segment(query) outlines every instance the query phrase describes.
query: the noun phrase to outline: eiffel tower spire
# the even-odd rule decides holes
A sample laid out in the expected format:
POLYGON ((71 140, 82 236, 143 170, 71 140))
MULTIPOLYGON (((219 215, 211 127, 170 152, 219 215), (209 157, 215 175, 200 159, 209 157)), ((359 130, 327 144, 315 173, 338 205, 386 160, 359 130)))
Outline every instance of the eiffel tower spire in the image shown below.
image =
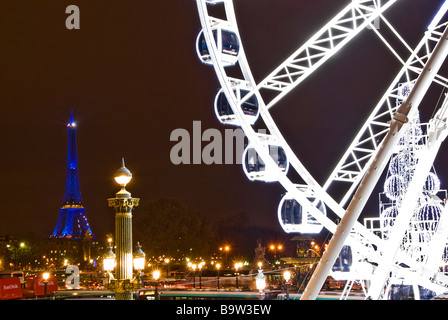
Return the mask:
POLYGON ((63 200, 63 206, 77 205, 82 206, 82 202, 80 186, 78 168, 78 162, 77 151, 76 138, 77 126, 73 119, 73 109, 71 112, 71 121, 67 124, 68 138, 67 162, 66 175, 66 183, 64 195, 63 200))
POLYGON ((67 160, 65 193, 64 193, 62 206, 60 210, 60 215, 54 231, 50 237, 63 238, 71 238, 75 240, 82 240, 87 232, 92 236, 92 231, 85 215, 85 209, 82 204, 78 167, 78 162, 76 138, 77 125, 73 118, 73 110, 71 110, 71 116, 70 121, 67 125, 68 137, 67 160))

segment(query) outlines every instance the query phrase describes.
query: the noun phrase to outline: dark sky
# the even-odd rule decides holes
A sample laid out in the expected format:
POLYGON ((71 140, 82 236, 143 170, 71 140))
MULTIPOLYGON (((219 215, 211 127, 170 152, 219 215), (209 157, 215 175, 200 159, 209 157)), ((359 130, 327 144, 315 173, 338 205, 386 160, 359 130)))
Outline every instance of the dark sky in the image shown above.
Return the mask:
MULTIPOLYGON (((195 42, 200 26, 195 0, 151 1, 143 0, 109 1, 5 0, 0 4, 2 39, 0 61, 2 124, 0 128, 0 162, 2 167, 0 235, 33 232, 45 236, 51 234, 57 222, 65 185, 67 135, 66 128, 72 107, 78 126, 78 146, 79 170, 83 200, 87 216, 94 233, 100 234, 113 229, 113 213, 106 200, 118 191, 112 175, 120 167, 122 155, 134 177, 128 188, 134 197, 141 197, 141 207, 160 197, 178 198, 211 220, 239 212, 246 212, 254 224, 271 226, 279 230, 276 213, 283 189, 280 185, 248 181, 239 165, 173 165, 170 160, 170 151, 176 142, 169 141, 171 132, 180 127, 192 133, 193 120, 201 121, 203 131, 209 128, 226 129, 214 117, 213 100, 220 87, 212 68, 201 64, 196 56, 195 42), (71 4, 78 5, 81 15, 81 30, 69 30, 65 27, 66 7, 71 4)), ((274 108, 273 115, 279 127, 299 157, 320 183, 324 182, 400 67, 372 32, 364 32, 274 108)), ((243 41, 252 71, 257 81, 261 80, 349 2, 344 0, 235 0, 235 6, 243 41)), ((400 0, 387 15, 413 47, 417 44, 436 9, 442 4, 441 0, 400 0)), ((438 166, 438 172, 444 185, 445 166, 438 166)))

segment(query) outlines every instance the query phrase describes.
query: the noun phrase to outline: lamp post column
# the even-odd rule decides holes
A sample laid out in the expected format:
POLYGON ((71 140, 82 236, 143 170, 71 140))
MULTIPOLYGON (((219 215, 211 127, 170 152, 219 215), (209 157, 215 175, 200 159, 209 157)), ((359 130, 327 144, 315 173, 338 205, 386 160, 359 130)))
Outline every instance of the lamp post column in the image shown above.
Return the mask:
MULTIPOLYGON (((129 170, 124 165, 124 159, 123 161, 123 165, 117 172, 115 179, 122 187, 120 191, 116 193, 116 197, 107 199, 109 207, 113 207, 115 212, 115 232, 116 254, 117 263, 116 266, 116 278, 119 283, 123 282, 124 286, 119 286, 126 289, 127 283, 133 280, 133 263, 132 240, 132 209, 139 204, 139 198, 132 198, 130 193, 125 189, 125 185, 129 182, 132 176, 129 170)), ((132 290, 118 290, 116 293, 116 300, 132 300, 132 290)))

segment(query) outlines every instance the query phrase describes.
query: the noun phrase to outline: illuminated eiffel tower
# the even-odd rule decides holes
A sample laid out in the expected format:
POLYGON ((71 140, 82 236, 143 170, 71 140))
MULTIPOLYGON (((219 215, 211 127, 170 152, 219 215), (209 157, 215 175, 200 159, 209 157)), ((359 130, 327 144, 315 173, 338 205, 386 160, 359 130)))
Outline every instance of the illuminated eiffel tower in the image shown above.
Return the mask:
POLYGON ((85 209, 82 204, 81 192, 79 179, 77 150, 76 139, 77 126, 73 119, 73 112, 72 110, 70 122, 67 124, 68 138, 68 143, 66 181, 65 191, 58 221, 53 233, 49 236, 52 238, 65 238, 75 240, 83 240, 87 234, 93 237, 92 231, 85 215, 85 209))

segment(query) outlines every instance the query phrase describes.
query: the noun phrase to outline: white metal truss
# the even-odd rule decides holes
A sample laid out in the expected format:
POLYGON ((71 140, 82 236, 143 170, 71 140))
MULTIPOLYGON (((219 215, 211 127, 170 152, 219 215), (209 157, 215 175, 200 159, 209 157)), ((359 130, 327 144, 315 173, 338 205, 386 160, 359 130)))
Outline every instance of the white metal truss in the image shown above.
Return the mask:
MULTIPOLYGON (((319 185, 299 160, 282 135, 269 113, 269 109, 357 35, 360 31, 369 26, 378 18, 383 18, 382 13, 398 0, 382 1, 353 1, 290 57, 273 71, 269 76, 258 84, 254 80, 241 43, 239 52, 238 63, 244 79, 235 79, 227 75, 226 68, 220 59, 216 44, 213 39, 212 29, 219 25, 224 26, 236 33, 240 39, 232 0, 196 0, 204 34, 216 74, 224 92, 235 114, 237 120, 250 142, 264 162, 275 168, 276 166, 266 149, 259 141, 257 133, 247 121, 239 107, 251 94, 247 94, 243 100, 234 95, 233 84, 240 81, 246 83, 251 93, 256 95, 260 104, 260 114, 269 132, 286 152, 290 165, 300 176, 316 197, 327 205, 333 212, 342 217, 345 212, 343 206, 355 189, 366 171, 382 140, 389 130, 389 122, 396 110, 396 100, 402 98, 400 90, 412 84, 421 72, 441 34, 441 28, 431 27, 417 47, 411 54, 409 59, 399 59, 403 67, 367 120, 323 187, 319 185), (330 196, 326 190, 336 182, 342 182, 349 185, 348 191, 342 200, 338 202, 330 196), (209 15, 208 6, 219 3, 225 6, 226 21, 209 15), (262 96, 265 89, 276 96, 266 104, 262 96)), ((336 224, 315 207, 306 196, 297 190, 297 183, 291 181, 283 171, 276 170, 276 179, 311 215, 333 234, 336 228, 336 224)), ((354 227, 354 234, 377 247, 380 252, 383 248, 384 241, 357 222, 354 227)), ((440 85, 447 86, 446 78, 437 75, 435 82, 440 85)), ((392 47, 387 47, 393 51, 392 47)))
MULTIPOLYGON (((327 190, 334 182, 347 182, 348 190, 340 201, 341 206, 345 204, 357 186, 360 180, 364 175, 372 158, 377 151, 381 142, 389 130, 389 125, 392 118, 398 107, 397 100, 403 101, 405 97, 402 91, 405 89, 410 90, 424 67, 432 51, 439 40, 443 31, 440 27, 436 29, 428 30, 416 48, 388 88, 386 92, 374 109, 330 176, 324 186, 327 190)), ((448 85, 448 80, 438 74, 434 82, 446 88, 448 85)))
POLYGON ((343 289, 343 291, 341 295, 340 300, 345 300, 348 298, 351 291, 354 285, 357 283, 360 285, 362 290, 365 295, 367 295, 367 291, 366 287, 365 282, 364 280, 348 280, 345 285, 343 289))
MULTIPOLYGON (((428 141, 422 150, 418 153, 418 161, 409 186, 402 202, 398 209, 398 214, 396 219, 390 236, 387 242, 388 246, 383 252, 382 257, 375 272, 369 294, 372 298, 377 299, 381 296, 392 266, 396 261, 397 257, 396 253, 402 243, 406 231, 409 230, 409 223, 412 218, 413 211, 417 204, 418 194, 422 189, 430 171, 435 158, 440 148, 441 144, 445 139, 447 135, 446 113, 448 106, 448 100, 445 100, 444 104, 430 124, 428 141)), ((447 231, 442 224, 436 233, 438 236, 434 238, 432 235, 426 241, 426 246, 424 256, 429 256, 434 247, 441 260, 442 253, 440 249, 440 245, 445 245, 448 234, 441 234, 447 231), (441 239, 446 238, 440 244, 441 239)), ((417 262, 413 264, 416 268, 410 269, 419 275, 419 279, 414 280, 417 284, 422 277, 427 281, 436 274, 440 266, 439 263, 432 265, 426 265, 417 262)), ((431 256, 430 261, 434 261, 436 256, 431 256)), ((443 291, 447 290, 444 287, 443 291)))
POLYGON ((357 0, 352 2, 339 13, 295 52, 280 65, 269 75, 257 85, 257 90, 261 91, 266 90, 274 92, 275 96, 266 106, 268 110, 275 105, 278 101, 303 81, 326 61, 329 59, 358 34, 380 17, 382 13, 392 6, 397 0, 388 1, 366 0, 357 0))

